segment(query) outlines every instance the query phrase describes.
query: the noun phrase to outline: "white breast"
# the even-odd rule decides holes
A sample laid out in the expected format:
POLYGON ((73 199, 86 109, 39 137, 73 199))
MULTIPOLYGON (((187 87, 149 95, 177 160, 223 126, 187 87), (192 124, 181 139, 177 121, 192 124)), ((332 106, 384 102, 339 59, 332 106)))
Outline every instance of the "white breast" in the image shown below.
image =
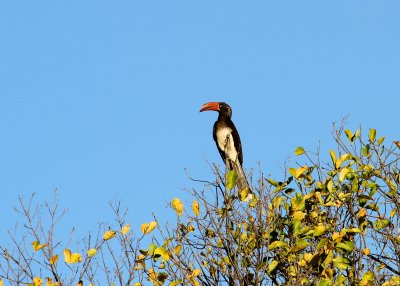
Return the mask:
POLYGON ((219 128, 216 133, 217 140, 219 148, 223 150, 228 158, 232 161, 235 162, 237 158, 238 155, 234 146, 234 143, 232 135, 231 136, 232 131, 230 128, 224 127, 226 128, 219 128))

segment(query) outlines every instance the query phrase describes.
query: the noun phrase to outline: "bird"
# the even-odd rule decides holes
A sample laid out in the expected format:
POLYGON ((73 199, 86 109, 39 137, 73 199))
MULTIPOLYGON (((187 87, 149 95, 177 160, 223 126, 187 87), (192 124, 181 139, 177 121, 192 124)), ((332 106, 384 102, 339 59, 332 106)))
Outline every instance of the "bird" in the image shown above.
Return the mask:
MULTIPOLYGON (((218 111, 218 118, 213 127, 213 138, 217 146, 217 148, 228 170, 235 170, 238 177, 237 185, 239 189, 239 192, 247 188, 248 194, 252 194, 242 166, 243 164, 243 159, 242 146, 239 134, 234 124, 231 119, 232 115, 232 109, 226 102, 208 102, 201 107, 200 112, 207 111, 218 111)), ((245 200, 252 199, 247 194, 245 200)))

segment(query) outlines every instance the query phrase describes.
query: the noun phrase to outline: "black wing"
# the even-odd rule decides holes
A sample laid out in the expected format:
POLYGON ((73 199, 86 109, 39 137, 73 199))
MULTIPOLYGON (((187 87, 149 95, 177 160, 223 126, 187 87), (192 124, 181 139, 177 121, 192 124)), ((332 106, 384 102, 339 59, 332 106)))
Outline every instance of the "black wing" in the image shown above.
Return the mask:
POLYGON ((238 158, 241 165, 243 165, 243 158, 242 147, 240 137, 238 132, 235 126, 231 120, 227 121, 227 126, 232 129, 232 136, 234 141, 234 145, 236 150, 238 154, 238 158))

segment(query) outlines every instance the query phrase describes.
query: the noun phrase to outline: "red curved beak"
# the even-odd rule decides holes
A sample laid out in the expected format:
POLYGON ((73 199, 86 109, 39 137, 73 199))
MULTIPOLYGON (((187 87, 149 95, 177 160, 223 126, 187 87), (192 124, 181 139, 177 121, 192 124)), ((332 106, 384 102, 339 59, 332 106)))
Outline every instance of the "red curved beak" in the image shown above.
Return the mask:
POLYGON ((204 104, 200 110, 200 112, 213 110, 214 111, 220 111, 219 106, 219 102, 209 102, 205 104, 204 104))

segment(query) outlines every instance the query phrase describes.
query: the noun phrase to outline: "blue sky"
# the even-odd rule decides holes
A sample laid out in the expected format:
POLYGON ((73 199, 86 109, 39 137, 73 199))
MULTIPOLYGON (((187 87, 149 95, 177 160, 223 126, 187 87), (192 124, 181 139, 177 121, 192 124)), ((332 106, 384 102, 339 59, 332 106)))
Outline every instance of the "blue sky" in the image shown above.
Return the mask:
POLYGON ((173 219, 173 213, 166 205, 173 197, 190 198, 182 189, 202 186, 187 179, 184 168, 196 179, 213 179, 207 161, 222 164, 211 135, 216 112, 198 113, 202 104, 209 101, 226 101, 233 109, 233 119, 242 137, 245 169, 258 168, 259 161, 263 172, 280 176, 283 163, 298 145, 313 150, 320 144, 322 151, 327 153, 334 145, 331 139, 332 122, 339 121, 348 114, 349 129, 374 127, 389 140, 399 139, 398 116, 400 85, 400 1, 101 1, 1 1, 0 6, 0 157, 0 190, 1 194, 0 233, 3 242, 7 232, 18 219, 12 209, 20 196, 28 197, 35 191, 39 203, 53 198, 53 189, 59 188, 60 207, 70 209, 62 222, 63 230, 76 226, 78 239, 102 221, 112 224, 114 219, 108 204, 113 199, 122 200, 130 209, 128 218, 136 232, 141 223, 151 220, 153 212, 160 217, 173 219))

